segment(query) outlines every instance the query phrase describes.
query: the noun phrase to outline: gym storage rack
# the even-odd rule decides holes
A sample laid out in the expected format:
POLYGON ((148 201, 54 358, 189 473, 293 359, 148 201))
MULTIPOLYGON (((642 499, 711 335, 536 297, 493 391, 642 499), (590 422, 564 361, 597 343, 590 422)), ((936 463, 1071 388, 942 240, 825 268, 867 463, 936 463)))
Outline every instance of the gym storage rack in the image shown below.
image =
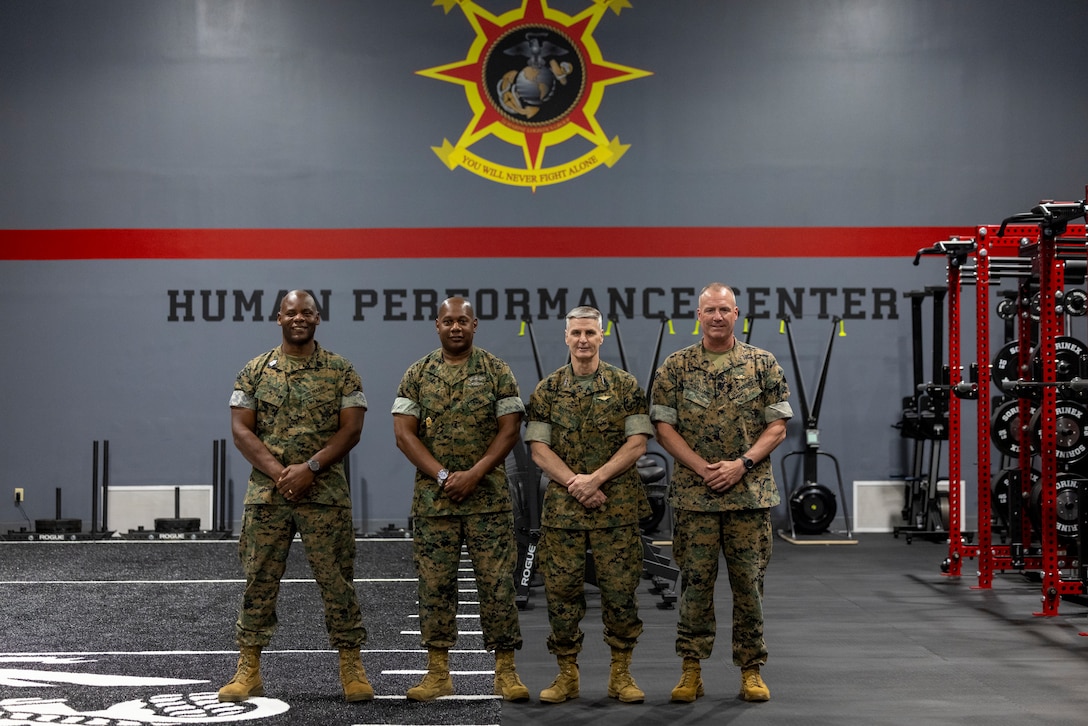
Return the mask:
POLYGON ((973 237, 948 239, 917 253, 914 264, 924 255, 943 255, 947 258, 948 362, 946 380, 924 386, 932 394, 948 391, 949 552, 940 569, 948 576, 961 577, 964 559, 978 559, 978 589, 991 589, 995 572, 1019 572, 1042 583, 1042 607, 1035 615, 1056 616, 1061 598, 1084 596, 1088 574, 1085 565, 1088 465, 1088 411, 1081 402, 1088 391, 1088 349, 1065 330, 1085 313, 1085 277, 1088 255, 1085 224, 1070 224, 1085 219, 1086 202, 1046 202, 995 225, 978 226, 973 237), (964 401, 976 401, 978 534, 974 545, 962 530, 961 511, 965 433, 964 401), (961 353, 965 287, 975 290, 975 360, 965 368, 961 353), (996 307, 1010 337, 991 365, 991 306, 994 290, 1004 281, 1015 283, 996 307), (994 478, 995 448, 1001 468, 994 478))
POLYGON ((893 529, 894 537, 904 534, 909 545, 916 535, 941 542, 947 538, 947 492, 939 492, 940 466, 944 442, 948 440, 948 409, 949 387, 926 385, 924 381, 923 336, 923 305, 928 300, 932 300, 932 372, 942 383, 947 384, 947 367, 944 362, 944 299, 948 290, 943 286, 931 286, 922 291, 908 292, 904 295, 912 300, 913 394, 903 399, 902 419, 894 426, 900 430, 901 437, 912 442, 911 469, 905 478, 904 502, 901 517, 904 523, 893 529))

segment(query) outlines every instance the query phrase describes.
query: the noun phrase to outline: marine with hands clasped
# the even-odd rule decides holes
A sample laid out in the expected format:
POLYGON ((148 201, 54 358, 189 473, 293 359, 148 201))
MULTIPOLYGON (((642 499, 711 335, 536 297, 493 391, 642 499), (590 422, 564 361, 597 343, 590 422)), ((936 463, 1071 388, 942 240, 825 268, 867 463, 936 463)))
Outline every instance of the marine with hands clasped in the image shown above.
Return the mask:
POLYGON ((530 694, 515 670, 514 651, 522 647, 513 576, 516 554, 512 505, 504 464, 519 435, 524 405, 514 376, 506 362, 473 344, 478 324, 470 301, 454 296, 441 304, 435 324, 441 347, 412 364, 402 377, 392 409, 396 445, 416 468, 411 511, 413 519, 413 559, 417 571, 421 642, 428 652, 427 672, 419 683, 406 691, 409 700, 426 701, 455 693, 449 670, 449 650, 457 641, 458 582, 462 545, 467 549, 475 575, 485 649, 495 652, 494 694, 512 701, 528 700, 530 694))
POLYGON ((605 641, 611 648, 611 664, 607 695, 627 703, 643 702, 645 696, 630 673, 631 655, 643 628, 635 593, 643 570, 643 552, 639 520, 650 512, 636 464, 653 432, 645 393, 631 374, 599 359, 604 332, 601 312, 583 305, 567 313, 565 337, 572 361, 540 382, 530 398, 525 439, 530 445, 532 458, 548 478, 541 518, 542 531, 538 553, 545 587, 550 628, 546 647, 557 658, 559 673, 550 686, 539 693, 542 702, 559 703, 580 696, 580 679, 577 660, 585 636, 579 625, 586 613, 585 580, 587 572, 587 551, 591 551, 601 602, 605 641))
POLYGON ((305 290, 294 290, 283 298, 277 318, 283 336, 280 346, 249 361, 237 377, 230 400, 232 433, 236 447, 253 467, 246 490, 239 549, 246 582, 235 630, 240 655, 235 676, 217 692, 219 701, 236 702, 264 694, 259 656, 277 628, 276 603, 292 540, 299 534, 324 604, 325 621, 331 646, 339 652, 340 677, 345 699, 350 702, 374 699, 359 652, 367 637, 354 584, 355 537, 348 486, 342 461, 359 441, 367 405, 360 379, 349 361, 321 347, 314 338, 320 317, 315 299, 305 290))
POLYGON ((675 652, 682 658, 682 677, 670 696, 674 702, 692 702, 704 694, 700 662, 711 656, 715 638, 714 590, 720 555, 724 555, 732 594, 732 660, 741 670, 740 698, 749 701, 768 701, 771 695, 759 671, 769 656, 764 638, 763 595, 765 574, 772 550, 771 510, 780 500, 769 456, 785 438, 787 420, 793 416, 785 375, 772 354, 738 340, 733 333, 739 312, 732 288, 715 282, 701 290, 697 315, 703 336, 700 342, 669 355, 655 374, 651 397, 651 413, 660 445, 675 459, 669 502, 674 512, 673 555, 681 570, 681 593, 675 652))

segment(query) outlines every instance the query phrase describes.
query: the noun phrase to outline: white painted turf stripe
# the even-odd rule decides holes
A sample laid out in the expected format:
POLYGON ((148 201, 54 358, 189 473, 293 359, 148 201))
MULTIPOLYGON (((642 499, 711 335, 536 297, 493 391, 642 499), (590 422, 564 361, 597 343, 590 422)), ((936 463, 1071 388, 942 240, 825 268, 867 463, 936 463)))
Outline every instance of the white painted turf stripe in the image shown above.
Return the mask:
MULTIPOLYGON (((129 585, 146 584, 161 585, 178 584, 182 585, 205 584, 244 584, 246 580, 239 578, 228 579, 197 579, 175 580, 14 580, 0 581, 0 586, 7 585, 129 585)), ((353 583, 417 583, 419 578, 413 577, 407 578, 354 578, 353 583)), ((282 578, 281 583, 285 584, 310 583, 315 583, 314 578, 282 578)), ((458 578, 458 582, 465 582, 475 584, 475 578, 458 578)), ((477 592, 477 589, 462 589, 458 592, 477 592)))
MULTIPOLYGON (((0 662, 18 662, 23 659, 38 658, 78 658, 112 656, 166 656, 236 655, 237 649, 210 651, 179 650, 171 651, 78 651, 43 653, 0 653, 0 662)), ((141 585, 244 584, 245 579, 207 579, 203 580, 106 580, 0 581, 1 585, 141 585)), ((323 654, 338 652, 331 649, 265 649, 264 654, 323 654)), ((455 695, 437 698, 444 701, 502 701, 498 695, 455 695)), ((417 583, 419 578, 356 578, 355 583, 417 583)), ((428 652, 422 648, 400 649, 373 649, 361 648, 362 653, 421 654, 428 652)), ((359 721, 352 726, 463 726, 460 724, 380 724, 359 721)), ((493 669, 481 671, 451 671, 451 675, 470 676, 476 675, 489 676, 495 674, 493 669)), ((486 649, 450 649, 450 654, 490 654, 486 649)), ((423 675, 426 670, 389 670, 381 673, 397 675, 423 675)), ((405 695, 375 695, 376 700, 407 700, 405 695)), ((315 583, 315 579, 285 578, 280 583, 315 583)), ((217 544, 224 540, 185 540, 186 543, 217 544)), ((139 540, 122 540, 114 542, 92 541, 93 544, 124 543, 139 543, 139 540)), ((475 585, 475 577, 459 577, 457 582, 466 582, 475 585)), ((409 539, 382 539, 366 538, 366 541, 412 541, 409 539)), ((482 631, 461 631, 461 635, 483 635, 482 631)), ((400 631, 404 635, 421 635, 421 631, 400 631)), ((474 588, 458 589, 463 593, 479 592, 474 588)), ((461 618, 479 618, 479 615, 457 615, 461 618)), ((473 726, 502 726, 498 722, 473 726)), ((461 602, 462 606, 480 603, 461 602)), ((168 545, 182 542, 162 541, 168 545)), ((471 568, 461 568, 466 572, 471 572, 471 568)), ((418 620, 418 614, 410 617, 418 620)))
MULTIPOLYGON (((229 650, 191 650, 147 651, 65 651, 43 652, 0 652, 0 662, 16 662, 21 659, 52 657, 132 656, 225 655, 237 655, 238 649, 229 650)), ((339 652, 332 649, 264 649, 261 654, 330 654, 339 652)), ((377 654, 386 653, 427 653, 425 648, 390 649, 373 649, 363 648, 360 652, 377 654)), ((450 649, 449 654, 488 654, 487 649, 450 649)))
MULTIPOLYGON (((192 579, 188 580, 42 580, 0 581, 0 585, 137 585, 142 584, 161 585, 226 584, 245 584, 245 579, 192 579)), ((352 582, 361 583, 416 583, 419 578, 357 578, 352 582)), ((280 581, 285 584, 310 583, 315 583, 315 579, 295 578, 285 578, 280 581)))
MULTIPOLYGON (((238 542, 238 536, 219 539, 185 539, 181 540, 169 539, 126 539, 118 533, 108 539, 52 540, 18 540, 2 541, 3 545, 17 546, 22 545, 39 545, 43 543, 59 545, 92 545, 96 546, 111 545, 135 545, 152 543, 156 545, 198 544, 207 545, 230 545, 237 548, 238 542)), ((412 538, 395 538, 361 537, 356 536, 355 542, 398 542, 413 543, 412 538)), ((296 542, 301 541, 301 537, 297 534, 292 540, 296 542)), ((155 534, 149 530, 148 534, 155 534)))

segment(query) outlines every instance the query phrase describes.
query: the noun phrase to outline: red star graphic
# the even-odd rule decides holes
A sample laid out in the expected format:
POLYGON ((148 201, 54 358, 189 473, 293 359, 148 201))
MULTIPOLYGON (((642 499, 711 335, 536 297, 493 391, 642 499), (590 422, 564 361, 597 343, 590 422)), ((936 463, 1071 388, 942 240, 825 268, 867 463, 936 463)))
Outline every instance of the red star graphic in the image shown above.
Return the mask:
MULTIPOLYGON (((591 134, 595 133, 593 125, 585 113, 585 102, 590 96, 594 84, 603 83, 628 75, 628 71, 594 62, 588 50, 581 40, 587 32, 591 19, 587 17, 567 25, 561 24, 545 16, 544 7, 545 0, 527 0, 522 16, 514 21, 519 25, 538 25, 553 28, 571 39, 576 45, 580 57, 584 59, 585 88, 578 102, 567 117, 565 121, 591 134)), ((488 98, 487 90, 482 87, 484 74, 484 60, 487 56, 487 50, 507 32, 511 24, 499 25, 482 16, 477 16, 481 33, 485 37, 484 49, 477 59, 448 67, 438 74, 452 80, 475 84, 479 87, 481 98, 488 98)), ((517 127, 517 131, 524 135, 524 144, 531 168, 535 168, 539 162, 543 130, 538 131, 531 128, 517 127)), ((483 112, 468 130, 473 135, 480 133, 495 123, 508 123, 490 102, 485 102, 483 112)))

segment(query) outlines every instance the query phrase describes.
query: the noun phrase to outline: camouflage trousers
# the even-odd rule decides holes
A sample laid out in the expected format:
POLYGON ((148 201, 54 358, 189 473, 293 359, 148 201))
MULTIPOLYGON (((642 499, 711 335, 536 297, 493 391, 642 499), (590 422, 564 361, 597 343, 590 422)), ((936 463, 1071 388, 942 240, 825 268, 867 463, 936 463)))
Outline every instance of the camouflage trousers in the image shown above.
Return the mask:
POLYGON ((676 510, 673 539, 673 556, 681 571, 681 593, 675 652, 680 656, 704 659, 711 656, 716 630, 714 590, 719 568, 719 553, 724 554, 732 595, 732 656, 734 664, 741 667, 765 664, 768 654, 764 638, 763 599, 764 579, 772 548, 772 533, 769 509, 714 512, 676 510))
POLYGON ((467 549, 475 577, 484 643, 486 650, 520 650, 522 643, 517 608, 515 602, 514 571, 516 556, 513 517, 510 511, 455 516, 417 517, 413 519, 413 558, 418 577, 418 596, 422 646, 429 648, 451 648, 457 639, 458 584, 462 545, 467 549))
POLYGON ((638 612, 636 592, 643 569, 643 551, 640 533, 636 524, 615 527, 585 530, 572 530, 543 527, 538 550, 540 570, 544 581, 551 632, 546 642, 549 652, 556 655, 569 655, 581 652, 584 634, 579 625, 586 613, 585 584, 587 574, 593 575, 600 590, 604 640, 609 646, 624 650, 634 649, 643 628, 638 612), (587 550, 591 551, 592 571, 587 573, 587 550))
POLYGON ((355 536, 349 508, 302 503, 284 506, 272 505, 246 505, 244 509, 239 551, 246 582, 241 609, 236 625, 236 638, 240 646, 268 646, 277 625, 276 603, 292 540, 298 532, 324 604, 325 622, 331 646, 336 649, 360 648, 367 636, 354 584, 355 536))

